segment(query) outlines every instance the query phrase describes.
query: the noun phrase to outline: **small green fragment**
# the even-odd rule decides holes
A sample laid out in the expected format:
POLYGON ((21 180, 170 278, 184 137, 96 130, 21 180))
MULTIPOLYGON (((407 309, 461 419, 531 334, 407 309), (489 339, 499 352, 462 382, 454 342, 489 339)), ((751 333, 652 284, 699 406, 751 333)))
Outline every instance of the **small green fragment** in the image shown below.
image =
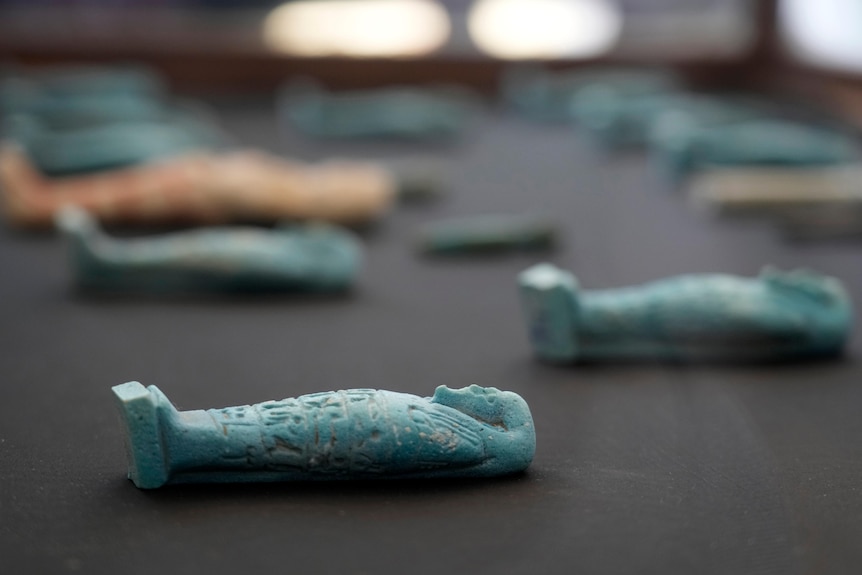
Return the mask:
POLYGON ((488 214, 477 216, 441 220, 427 225, 417 236, 419 250, 431 254, 449 254, 549 249, 556 241, 557 233, 555 224, 546 218, 530 215, 513 215, 488 214))

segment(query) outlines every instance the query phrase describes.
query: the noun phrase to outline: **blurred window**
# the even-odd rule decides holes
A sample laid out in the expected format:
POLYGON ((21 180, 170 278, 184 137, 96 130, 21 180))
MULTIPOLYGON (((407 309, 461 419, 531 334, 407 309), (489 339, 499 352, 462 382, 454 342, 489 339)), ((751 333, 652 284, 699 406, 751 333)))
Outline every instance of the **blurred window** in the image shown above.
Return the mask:
POLYGON ((781 0, 779 13, 780 27, 787 47, 797 58, 812 64, 833 69, 862 72, 862 0, 781 0))
POLYGON ((265 43, 273 50, 293 55, 310 56, 394 57, 409 57, 429 54, 441 48, 448 40, 451 28, 447 11, 435 0, 331 0, 327 1, 305 1, 286 3, 274 9, 265 19, 263 33, 265 43))
POLYGON ((607 0, 477 0, 468 14, 468 25, 471 37, 479 49, 492 56, 505 59, 552 58, 585 58, 600 55, 611 49, 616 42, 621 28, 621 16, 616 4, 607 0))

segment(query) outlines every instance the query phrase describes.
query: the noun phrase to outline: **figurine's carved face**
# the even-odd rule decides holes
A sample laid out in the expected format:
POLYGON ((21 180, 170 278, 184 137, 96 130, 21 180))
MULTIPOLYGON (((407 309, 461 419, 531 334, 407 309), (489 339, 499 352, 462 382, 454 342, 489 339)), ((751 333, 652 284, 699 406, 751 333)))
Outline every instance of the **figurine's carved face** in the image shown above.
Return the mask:
POLYGON ((450 407, 468 415, 486 424, 505 430, 521 426, 531 421, 529 409, 524 401, 518 395, 491 387, 484 388, 477 385, 472 385, 466 388, 456 389, 451 389, 445 386, 437 387, 432 402, 450 407))

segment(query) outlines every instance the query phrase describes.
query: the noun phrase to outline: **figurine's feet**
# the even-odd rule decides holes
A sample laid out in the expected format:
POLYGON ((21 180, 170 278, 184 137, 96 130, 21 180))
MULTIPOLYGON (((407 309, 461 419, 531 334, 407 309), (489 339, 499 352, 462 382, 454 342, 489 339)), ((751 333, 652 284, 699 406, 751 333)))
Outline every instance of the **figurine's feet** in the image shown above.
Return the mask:
POLYGON ((537 355, 544 359, 555 361, 570 361, 576 359, 578 353, 577 334, 578 301, 577 281, 573 275, 550 264, 545 263, 533 266, 521 273, 518 280, 531 343, 537 355))
POLYGON ((159 415, 160 392, 154 392, 155 388, 148 389, 138 382, 133 381, 113 387, 126 433, 126 445, 129 462, 128 476, 138 488, 147 489, 161 487, 169 480, 169 470, 168 455, 162 441, 162 433, 159 415))

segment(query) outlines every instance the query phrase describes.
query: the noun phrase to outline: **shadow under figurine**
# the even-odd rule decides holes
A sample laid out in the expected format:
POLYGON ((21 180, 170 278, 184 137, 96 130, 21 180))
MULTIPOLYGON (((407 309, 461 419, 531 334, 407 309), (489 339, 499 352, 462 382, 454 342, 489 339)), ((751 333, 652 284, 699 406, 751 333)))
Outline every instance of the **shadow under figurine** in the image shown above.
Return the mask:
POLYGON ((314 224, 278 227, 271 230, 251 227, 213 228, 166 234, 159 237, 124 240, 106 237, 86 211, 69 207, 60 212, 57 224, 69 239, 72 264, 77 283, 81 288, 108 291, 157 292, 184 291, 268 292, 283 291, 323 292, 341 291, 350 287, 358 273, 361 252, 359 244, 349 232, 324 224, 314 224))
POLYGON ((721 361, 775 361, 834 356, 840 353, 849 335, 852 323, 851 302, 841 283, 836 279, 805 270, 783 272, 767 268, 756 279, 717 274, 680 276, 638 286, 596 291, 581 291, 573 275, 550 264, 539 264, 519 274, 519 285, 531 343, 539 358, 559 362, 646 359, 721 361))
POLYGON ((113 387, 125 428, 130 478, 138 488, 149 489, 173 483, 260 482, 309 480, 407 478, 485 477, 509 474, 526 469, 535 454, 535 431, 528 405, 518 394, 476 386, 455 390, 440 385, 431 398, 383 390, 359 389, 326 392, 244 406, 179 412, 157 387, 131 382, 113 387))

